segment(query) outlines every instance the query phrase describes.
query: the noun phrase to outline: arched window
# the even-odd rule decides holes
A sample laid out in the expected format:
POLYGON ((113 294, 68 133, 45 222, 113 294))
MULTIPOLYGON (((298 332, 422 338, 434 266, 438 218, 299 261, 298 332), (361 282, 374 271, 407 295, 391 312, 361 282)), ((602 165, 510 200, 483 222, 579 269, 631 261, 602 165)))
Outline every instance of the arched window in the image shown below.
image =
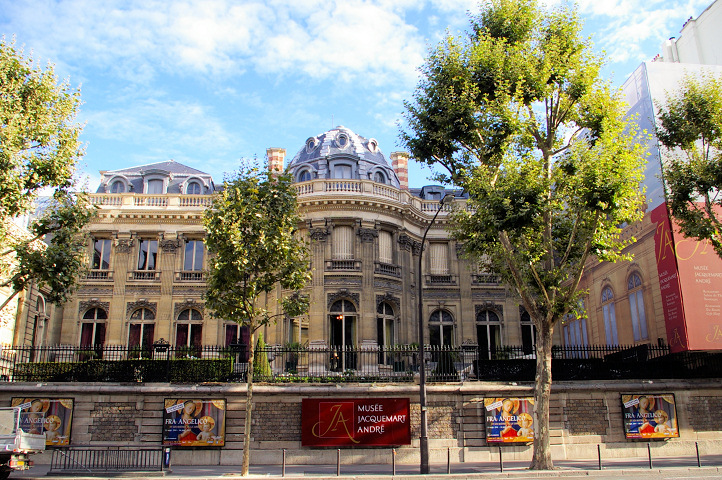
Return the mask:
POLYGON ((186 194, 193 195, 200 195, 202 190, 201 185, 197 182, 194 181, 189 183, 188 184, 186 188, 186 194))
POLYGON ((311 180, 311 174, 309 170, 302 170, 298 175, 298 182, 306 182, 311 180))
POLYGON ((154 327, 155 313, 151 310, 147 308, 141 308, 136 310, 131 314, 130 318, 128 340, 128 345, 130 348, 135 347, 140 347, 147 352, 151 351, 154 338, 154 327))
POLYGON ((534 353, 536 336, 536 332, 535 327, 529 314, 526 310, 523 310, 520 316, 520 321, 522 337, 522 342, 523 354, 528 355, 534 353))
POLYGON ((107 313, 104 309, 98 308, 91 308, 85 312, 81 325, 80 346, 83 347, 101 346, 104 344, 106 327, 107 313))
POLYGON ((110 193, 125 193, 125 186, 124 182, 120 180, 116 180, 111 184, 110 193))
POLYGON ((646 319, 643 294, 641 277, 637 273, 633 273, 628 280, 628 289, 633 332, 635 342, 648 339, 647 323, 646 319))
POLYGON ((202 344, 202 322, 203 318, 201 313, 197 309, 189 308, 181 311, 177 317, 176 336, 176 347, 195 347, 199 355, 202 344))
POLYGON ((493 359, 501 345, 501 324, 500 319, 497 313, 491 310, 482 310, 478 312, 476 319, 477 339, 479 350, 479 356, 483 359, 493 359))
POLYGON ((379 347, 379 363, 385 364, 389 364, 394 358, 386 352, 396 343, 395 324, 395 315, 392 307, 389 303, 383 302, 377 306, 377 343, 379 347))
POLYGON ((330 361, 331 370, 338 371, 343 371, 356 368, 356 353, 354 349, 356 344, 356 328, 357 320, 356 309, 353 303, 348 300, 338 300, 331 306, 329 314, 330 322, 330 343, 332 350, 330 361))
POLYGON ((454 323, 453 318, 449 312, 440 309, 433 312, 429 319, 429 343, 433 346, 443 346, 448 347, 454 345, 454 323))
POLYGON ((608 346, 619 345, 618 339, 615 310, 614 297, 611 287, 605 287, 602 292, 602 308, 604 320, 606 340, 608 346))
POLYGON ((44 298, 42 295, 38 295, 36 305, 36 313, 41 316, 45 316, 46 314, 46 303, 44 298))
POLYGON ((374 175, 374 180, 375 182, 385 184, 386 182, 386 178, 383 172, 379 171, 377 171, 374 175))

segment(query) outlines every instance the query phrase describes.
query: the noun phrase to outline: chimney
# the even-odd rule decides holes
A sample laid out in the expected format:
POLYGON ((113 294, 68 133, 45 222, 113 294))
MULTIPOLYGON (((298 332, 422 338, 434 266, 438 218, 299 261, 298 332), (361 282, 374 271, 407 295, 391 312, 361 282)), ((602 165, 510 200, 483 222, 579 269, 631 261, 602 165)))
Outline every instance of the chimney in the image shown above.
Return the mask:
POLYGON ((392 166, 396 173, 400 183, 400 189, 409 191, 408 178, 408 164, 409 154, 406 152, 393 152, 389 155, 392 161, 392 166))
POLYGON ((286 150, 282 148, 268 148, 267 151, 268 165, 269 171, 276 171, 280 173, 284 171, 284 162, 286 150))

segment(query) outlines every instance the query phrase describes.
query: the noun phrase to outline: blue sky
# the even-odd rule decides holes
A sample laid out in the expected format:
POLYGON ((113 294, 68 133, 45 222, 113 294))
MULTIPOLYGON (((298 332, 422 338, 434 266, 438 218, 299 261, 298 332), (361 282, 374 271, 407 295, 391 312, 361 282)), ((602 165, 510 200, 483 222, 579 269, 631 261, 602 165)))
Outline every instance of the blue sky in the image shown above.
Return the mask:
MULTIPOLYGON (((418 80, 417 71, 430 47, 448 33, 461 33, 468 24, 467 11, 478 12, 477 0, 159 0, 0 0, 0 32, 42 63, 53 62, 58 76, 81 88, 83 104, 79 119, 85 126, 82 137, 87 151, 80 167, 93 191, 98 185, 98 170, 111 170, 173 159, 212 174, 218 183, 238 167, 240 158, 264 157, 267 147, 284 147, 290 160, 309 138, 341 124, 368 138, 376 138, 384 155, 401 150, 398 124, 402 119, 403 101, 410 98, 418 80)), ((603 74, 618 87, 641 62, 655 57, 665 39, 678 35, 685 21, 700 14, 713 0, 583 0, 578 3, 580 15, 598 51, 606 51, 608 62, 603 74)), ((410 164, 410 186, 428 185, 429 169, 410 164)))

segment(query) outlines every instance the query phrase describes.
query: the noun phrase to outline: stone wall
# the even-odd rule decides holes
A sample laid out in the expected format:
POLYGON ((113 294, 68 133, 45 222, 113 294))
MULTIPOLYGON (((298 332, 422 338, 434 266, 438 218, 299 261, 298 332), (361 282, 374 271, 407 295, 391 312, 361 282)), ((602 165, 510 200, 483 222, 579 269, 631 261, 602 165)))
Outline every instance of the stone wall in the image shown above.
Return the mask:
MULTIPOLYGON (((550 429, 553 459, 595 459, 600 444, 603 457, 644 457, 648 442, 630 441, 624 437, 621 395, 674 393, 680 437, 651 443, 654 455, 694 455, 695 441, 699 444, 701 454, 720 452, 722 428, 715 421, 715 414, 722 410, 722 386, 715 380, 691 380, 687 381, 623 382, 558 382, 553 385, 550 429)), ((184 385, 152 384, 39 384, 7 383, 0 392, 0 406, 9 406, 12 397, 74 398, 71 445, 156 446, 161 442, 164 401, 168 398, 226 399, 226 425, 225 446, 221 448, 175 449, 172 460, 176 464, 239 464, 242 454, 246 400, 244 384, 184 385)), ((254 410, 252 421, 252 462, 279 464, 285 448, 289 464, 314 463, 335 464, 336 449, 314 449, 301 446, 301 403, 303 398, 366 398, 397 397, 410 399, 411 445, 397 447, 397 462, 418 463, 419 410, 417 385, 295 385, 277 386, 258 384, 254 387, 254 410)), ((523 397, 533 396, 531 384, 483 383, 463 383, 427 386, 429 443, 432 462, 444 462, 450 448, 453 461, 495 461, 499 449, 486 443, 484 398, 523 397)), ((344 450, 344 462, 371 463, 389 463, 389 448, 354 448, 344 450)), ((505 459, 531 459, 531 445, 504 446, 505 459)), ((49 462, 49 454, 37 458, 38 463, 49 462)))

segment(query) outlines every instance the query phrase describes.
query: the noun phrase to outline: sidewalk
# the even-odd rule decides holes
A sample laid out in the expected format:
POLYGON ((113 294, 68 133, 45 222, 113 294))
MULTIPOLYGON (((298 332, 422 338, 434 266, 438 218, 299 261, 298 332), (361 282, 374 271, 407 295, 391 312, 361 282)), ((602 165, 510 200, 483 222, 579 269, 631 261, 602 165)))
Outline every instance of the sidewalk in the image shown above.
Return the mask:
MULTIPOLYGON (((598 480, 623 476, 651 476, 655 478, 677 478, 681 477, 712 478, 722 477, 722 455, 708 455, 701 458, 701 468, 697 466, 697 457, 663 457, 654 459, 650 470, 648 458, 602 459, 603 470, 599 471, 597 460, 560 460, 555 462, 556 471, 528 471, 529 461, 510 461, 504 463, 502 473, 497 462, 477 462, 455 463, 450 466, 451 474, 447 474, 447 464, 431 464, 431 473, 423 478, 444 478, 448 480, 459 480, 469 478, 510 478, 517 479, 555 477, 562 476, 567 478, 582 477, 593 477, 598 480)), ((121 477, 125 480, 162 477, 166 480, 192 480, 240 478, 240 466, 172 466, 171 471, 163 474, 159 472, 90 475, 76 474, 46 476, 50 465, 38 465, 27 471, 12 473, 11 478, 29 480, 36 479, 79 480, 85 478, 121 477)), ((340 475, 346 479, 355 478, 366 480, 398 478, 402 479, 419 478, 419 465, 396 465, 396 477, 392 477, 392 465, 340 465, 340 475)), ((317 479, 337 479, 337 465, 287 465, 285 478, 290 479, 312 478, 317 479)), ((282 467, 278 465, 251 465, 249 477, 271 477, 282 478, 282 467)))

